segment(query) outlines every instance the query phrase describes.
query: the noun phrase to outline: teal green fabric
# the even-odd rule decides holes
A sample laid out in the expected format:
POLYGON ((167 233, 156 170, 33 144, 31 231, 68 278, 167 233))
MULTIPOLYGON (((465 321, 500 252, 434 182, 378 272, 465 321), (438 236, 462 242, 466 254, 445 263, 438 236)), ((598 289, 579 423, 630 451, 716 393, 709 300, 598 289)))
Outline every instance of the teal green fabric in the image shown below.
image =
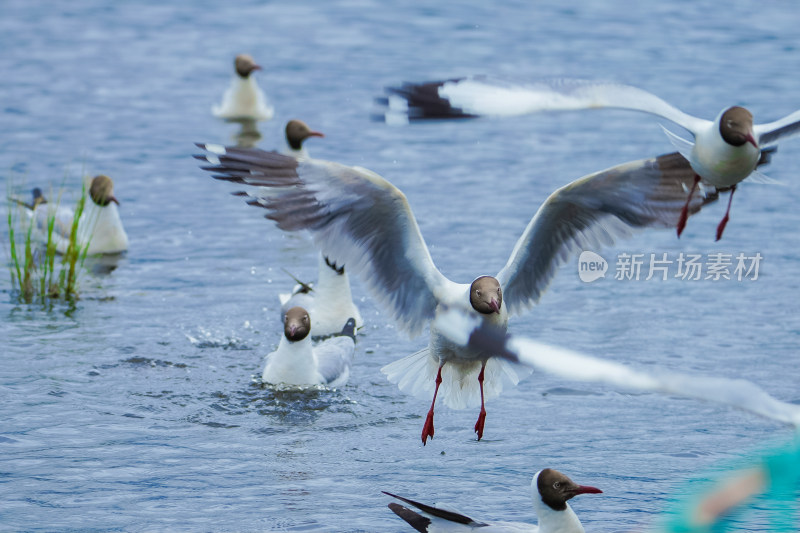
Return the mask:
POLYGON ((657 530, 669 533, 721 533, 739 531, 762 531, 774 533, 797 533, 800 529, 800 515, 797 510, 800 497, 800 433, 788 442, 774 446, 717 468, 704 476, 690 480, 680 490, 663 515, 657 530), (766 474, 767 486, 763 493, 749 499, 714 523, 702 526, 693 524, 691 519, 698 503, 719 487, 719 482, 741 470, 748 470, 761 467, 766 474))

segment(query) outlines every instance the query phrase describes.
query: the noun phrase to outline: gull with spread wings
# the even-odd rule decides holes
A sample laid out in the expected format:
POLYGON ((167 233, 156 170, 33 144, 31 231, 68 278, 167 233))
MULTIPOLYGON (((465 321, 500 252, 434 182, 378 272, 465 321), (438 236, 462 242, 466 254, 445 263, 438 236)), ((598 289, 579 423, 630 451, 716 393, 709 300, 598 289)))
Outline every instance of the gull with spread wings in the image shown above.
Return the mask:
MULTIPOLYGON (((612 244, 616 238, 629 235, 632 229, 651 227, 669 228, 675 226, 685 202, 685 189, 693 183, 694 172, 687 160, 677 153, 626 163, 581 178, 553 192, 537 211, 518 240, 505 266, 495 276, 479 275, 472 282, 459 283, 446 278, 435 266, 404 193, 373 171, 315 159, 299 160, 273 152, 199 144, 208 153, 194 156, 211 164, 204 166, 215 178, 251 186, 249 204, 267 209, 267 218, 275 221, 281 230, 309 230, 320 251, 338 263, 344 263, 361 278, 376 299, 389 311, 401 329, 414 336, 430 325, 429 347, 383 367, 383 372, 405 392, 433 399, 421 433, 423 444, 434 435, 433 416, 435 401, 440 391, 447 405, 456 409, 480 404, 480 413, 474 429, 481 439, 486 415, 484 401, 500 394, 504 384, 514 385, 529 371, 487 351, 459 345, 440 333, 432 321, 441 306, 469 304, 471 314, 505 331, 509 314, 519 313, 536 304, 561 265, 578 252, 612 244), (276 189, 265 196, 262 187, 276 189)), ((687 208, 691 214, 718 197, 714 189, 708 196, 693 195, 687 208)))

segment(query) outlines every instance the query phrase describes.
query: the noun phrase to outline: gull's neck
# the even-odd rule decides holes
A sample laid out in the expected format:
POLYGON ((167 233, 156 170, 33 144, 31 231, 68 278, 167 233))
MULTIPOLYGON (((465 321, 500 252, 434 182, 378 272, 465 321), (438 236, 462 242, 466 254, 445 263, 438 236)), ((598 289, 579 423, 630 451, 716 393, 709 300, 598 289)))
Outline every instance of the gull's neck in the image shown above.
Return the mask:
POLYGON ((317 360, 312 347, 311 337, 310 335, 301 340, 293 342, 282 336, 277 350, 270 355, 267 365, 263 374, 263 378, 268 381, 277 381, 289 384, 312 384, 317 382, 317 360))

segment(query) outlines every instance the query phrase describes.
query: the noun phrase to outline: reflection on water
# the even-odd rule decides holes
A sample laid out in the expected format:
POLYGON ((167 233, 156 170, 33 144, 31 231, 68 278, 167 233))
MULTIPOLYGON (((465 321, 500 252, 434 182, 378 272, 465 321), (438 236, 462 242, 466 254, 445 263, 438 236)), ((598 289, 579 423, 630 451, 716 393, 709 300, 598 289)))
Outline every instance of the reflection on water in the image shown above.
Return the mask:
POLYGON ((242 119, 237 121, 240 125, 240 130, 234 137, 237 146, 243 148, 250 148, 255 147, 258 141, 261 140, 262 136, 257 126, 257 122, 255 120, 247 119, 242 119))
POLYGON ((121 252, 123 253, 91 255, 87 257, 84 263, 86 269, 94 275, 99 276, 108 276, 117 269, 121 261, 125 259, 127 252, 121 252))

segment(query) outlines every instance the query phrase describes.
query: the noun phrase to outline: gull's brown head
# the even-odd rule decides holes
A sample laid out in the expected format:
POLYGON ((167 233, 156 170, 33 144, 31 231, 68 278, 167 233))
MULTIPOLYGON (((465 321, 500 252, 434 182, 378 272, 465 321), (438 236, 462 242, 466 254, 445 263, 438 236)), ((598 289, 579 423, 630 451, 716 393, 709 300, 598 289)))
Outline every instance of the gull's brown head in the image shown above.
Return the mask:
POLYGON ((309 314, 304 308, 298 306, 289 309, 286 313, 284 319, 284 334, 287 340, 294 342, 302 340, 308 336, 311 328, 309 314))
POLYGON ((302 145, 305 140, 310 137, 325 137, 322 133, 317 131, 311 130, 307 124, 300 120, 294 119, 287 123, 285 131, 287 142, 292 149, 298 150, 302 148, 302 145))
POLYGON ((481 276, 472 282, 470 289, 470 303, 475 310, 483 314, 499 313, 502 305, 502 290, 497 279, 490 276, 481 276))
POLYGON ((547 467, 538 473, 537 482, 537 489, 543 502, 551 508, 558 511, 566 509, 567 501, 577 495, 591 493, 595 494, 603 492, 595 487, 579 485, 575 483, 566 475, 556 470, 547 467))
POLYGON ((107 175, 97 175, 92 179, 89 191, 89 194, 93 202, 98 205, 104 207, 108 205, 112 202, 119 204, 113 193, 113 181, 107 175))
POLYGON ((238 75, 243 78, 247 78, 255 70, 261 70, 261 66, 257 64, 251 56, 247 54, 240 54, 235 59, 235 68, 238 75))
POLYGON ((725 111, 721 116, 719 125, 720 133, 725 142, 733 146, 741 146, 747 143, 751 143, 755 148, 759 148, 753 134, 753 117, 750 111, 742 107, 734 106, 725 111))

